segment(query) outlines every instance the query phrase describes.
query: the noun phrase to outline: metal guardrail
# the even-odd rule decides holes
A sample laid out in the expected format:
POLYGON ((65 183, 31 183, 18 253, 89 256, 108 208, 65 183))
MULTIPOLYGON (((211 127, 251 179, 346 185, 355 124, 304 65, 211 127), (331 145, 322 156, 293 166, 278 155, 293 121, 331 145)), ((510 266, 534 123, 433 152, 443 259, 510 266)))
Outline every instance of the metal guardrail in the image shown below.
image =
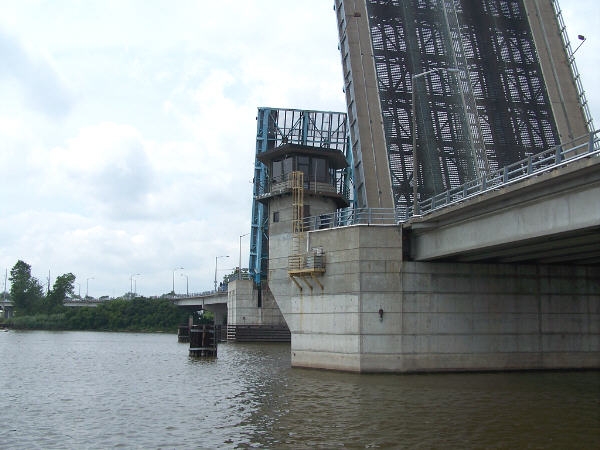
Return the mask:
POLYGON ((218 294, 227 293, 227 288, 226 284, 223 288, 219 288, 215 291, 216 290, 209 290, 197 293, 181 294, 170 295, 168 298, 172 300, 186 299, 189 298, 205 297, 214 295, 218 294))
MULTIPOLYGON (((420 217, 448 206, 459 203, 474 197, 555 169, 584 158, 595 157, 600 157, 600 129, 569 142, 528 157, 490 173, 481 179, 474 180, 419 202, 420 217)), ((302 224, 304 231, 310 231, 361 224, 372 225, 391 225, 405 222, 413 216, 413 209, 409 208, 345 208, 332 213, 303 218, 302 224)))
MULTIPOLYGON (((600 155, 600 129, 566 143, 528 157, 490 173, 485 177, 468 182, 418 203, 420 215, 424 215, 456 203, 460 202, 489 191, 557 168, 583 158, 600 155)), ((408 211, 407 218, 412 217, 412 211, 408 211)))
POLYGON ((391 208, 344 208, 331 213, 307 217, 302 220, 302 226, 304 231, 309 231, 353 225, 361 224, 372 225, 393 225, 401 222, 403 217, 398 215, 398 211, 391 208))
MULTIPOLYGON (((314 192, 329 192, 334 193, 349 201, 350 197, 350 192, 348 188, 343 182, 343 178, 331 178, 327 180, 320 179, 312 176, 305 176, 304 181, 304 189, 305 193, 314 192)), ((284 193, 290 191, 292 186, 287 174, 279 177, 269 177, 263 182, 259 184, 259 189, 257 194, 257 198, 263 198, 271 195, 284 193)))

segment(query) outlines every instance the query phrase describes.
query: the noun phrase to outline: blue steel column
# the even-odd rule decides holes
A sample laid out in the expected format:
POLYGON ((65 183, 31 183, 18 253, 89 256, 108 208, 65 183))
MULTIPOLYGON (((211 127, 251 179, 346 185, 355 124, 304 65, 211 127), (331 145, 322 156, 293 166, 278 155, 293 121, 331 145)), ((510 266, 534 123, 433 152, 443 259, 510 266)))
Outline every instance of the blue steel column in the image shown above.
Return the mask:
POLYGON ((302 113, 302 127, 301 142, 303 145, 307 145, 308 132, 309 124, 309 111, 305 111, 303 112, 302 113))
MULTIPOLYGON (((255 158, 252 214, 250 248, 249 271, 255 282, 260 285, 262 269, 262 257, 265 250, 263 248, 263 235, 267 234, 268 223, 266 220, 267 217, 266 206, 256 200, 256 198, 261 192, 267 181, 266 167, 259 161, 255 158)), ((266 151, 267 147, 268 129, 269 118, 271 110, 268 108, 259 108, 257 118, 257 127, 256 154, 266 151)))

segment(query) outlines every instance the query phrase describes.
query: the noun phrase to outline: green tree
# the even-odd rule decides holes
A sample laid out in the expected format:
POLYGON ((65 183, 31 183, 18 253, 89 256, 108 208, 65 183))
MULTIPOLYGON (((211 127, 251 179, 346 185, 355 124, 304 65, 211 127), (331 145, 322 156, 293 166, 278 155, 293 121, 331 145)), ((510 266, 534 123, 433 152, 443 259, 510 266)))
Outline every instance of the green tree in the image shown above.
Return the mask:
POLYGON ((56 312, 62 309, 65 299, 73 294, 74 288, 74 282, 76 278, 71 272, 57 277, 52 289, 48 294, 45 304, 48 313, 56 312))
POLYGON ((10 294, 15 310, 19 314, 32 314, 40 308, 43 297, 43 290, 41 285, 38 280, 31 275, 31 266, 19 259, 11 270, 10 275, 11 289, 10 294))

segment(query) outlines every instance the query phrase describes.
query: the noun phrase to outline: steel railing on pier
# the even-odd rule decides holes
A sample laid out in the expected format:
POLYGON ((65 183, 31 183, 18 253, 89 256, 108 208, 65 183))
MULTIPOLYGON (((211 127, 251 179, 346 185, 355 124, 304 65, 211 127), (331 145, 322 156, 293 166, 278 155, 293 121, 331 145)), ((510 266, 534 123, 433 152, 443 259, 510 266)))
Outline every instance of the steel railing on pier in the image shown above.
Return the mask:
POLYGON ((353 225, 361 224, 372 225, 392 225, 402 221, 402 215, 399 215, 397 211, 391 208, 344 208, 331 213, 307 217, 302 220, 302 226, 304 231, 309 231, 353 225))
MULTIPOLYGON (((303 186, 305 192, 329 192, 338 195, 349 201, 350 194, 348 186, 344 182, 342 177, 335 177, 321 178, 308 175, 304 175, 303 186)), ((288 174, 277 177, 269 177, 262 183, 260 183, 257 195, 258 198, 263 198, 272 195, 280 194, 291 191, 292 185, 288 174)))

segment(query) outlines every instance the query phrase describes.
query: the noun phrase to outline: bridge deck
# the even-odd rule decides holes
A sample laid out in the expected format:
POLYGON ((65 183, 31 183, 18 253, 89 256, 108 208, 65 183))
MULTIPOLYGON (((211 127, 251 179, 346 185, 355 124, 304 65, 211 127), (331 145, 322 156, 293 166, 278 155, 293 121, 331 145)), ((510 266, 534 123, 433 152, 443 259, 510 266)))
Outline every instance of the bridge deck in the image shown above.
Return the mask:
POLYGON ((411 248, 411 257, 417 261, 440 260, 506 262, 570 263, 600 264, 600 158, 590 158, 576 161, 569 165, 514 184, 505 186, 488 193, 409 221, 403 227, 412 233, 411 248))

